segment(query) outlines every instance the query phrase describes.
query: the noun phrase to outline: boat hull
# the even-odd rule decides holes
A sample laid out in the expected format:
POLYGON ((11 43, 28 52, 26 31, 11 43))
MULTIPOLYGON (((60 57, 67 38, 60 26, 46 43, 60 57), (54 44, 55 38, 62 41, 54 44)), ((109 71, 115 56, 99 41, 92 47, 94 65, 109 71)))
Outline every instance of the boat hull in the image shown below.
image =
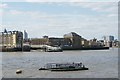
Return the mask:
POLYGON ((48 69, 51 71, 75 71, 84 70, 88 70, 88 68, 70 68, 66 69, 62 68, 64 69, 48 69))
POLYGON ((48 52, 64 52, 61 50, 48 50, 50 51, 45 51, 48 52))

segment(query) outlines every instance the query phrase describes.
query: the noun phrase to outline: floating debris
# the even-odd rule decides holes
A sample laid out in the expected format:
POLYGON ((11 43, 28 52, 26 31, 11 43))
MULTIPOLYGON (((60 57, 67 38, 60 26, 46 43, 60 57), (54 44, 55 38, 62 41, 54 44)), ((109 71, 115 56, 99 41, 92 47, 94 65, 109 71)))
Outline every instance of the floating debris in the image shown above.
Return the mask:
POLYGON ((18 70, 17 69, 16 74, 21 74, 22 72, 22 70, 18 70))

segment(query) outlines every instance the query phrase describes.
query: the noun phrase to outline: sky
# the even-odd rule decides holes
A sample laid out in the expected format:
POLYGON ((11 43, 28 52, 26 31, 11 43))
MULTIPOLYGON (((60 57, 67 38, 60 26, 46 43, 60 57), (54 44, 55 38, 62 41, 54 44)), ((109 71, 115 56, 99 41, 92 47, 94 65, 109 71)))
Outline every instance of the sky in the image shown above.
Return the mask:
POLYGON ((111 2, 94 2, 97 0, 93 0, 93 2, 90 2, 90 0, 86 0, 86 2, 76 2, 79 0, 71 0, 68 2, 64 0, 64 1, 59 2, 51 0, 51 2, 50 2, 47 0, 42 1, 34 0, 24 0, 20 2, 19 1, 17 2, 9 2, 6 0, 0 4, 0 16, 2 17, 0 21, 0 32, 4 30, 5 28, 8 30, 15 30, 22 31, 26 30, 28 33, 30 38, 39 38, 45 35, 47 35, 51 37, 63 37, 63 35, 71 32, 75 32, 84 38, 88 39, 92 39, 95 38, 100 39, 104 36, 112 35, 116 37, 114 38, 118 38, 118 3, 116 2, 112 2, 112 0, 108 0, 111 2))

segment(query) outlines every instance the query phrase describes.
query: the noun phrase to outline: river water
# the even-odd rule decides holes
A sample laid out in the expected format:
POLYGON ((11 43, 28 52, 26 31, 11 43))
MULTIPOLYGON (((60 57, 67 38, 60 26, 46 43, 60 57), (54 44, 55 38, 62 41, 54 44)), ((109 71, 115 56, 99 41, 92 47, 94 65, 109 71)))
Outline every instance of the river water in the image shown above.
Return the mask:
POLYGON ((2 62, 0 62, 1 65, 2 63, 2 77, 7 78, 118 78, 118 49, 116 48, 112 48, 108 50, 80 50, 72 51, 54 52, 41 52, 37 51, 33 52, 6 52, 0 53, 1 55, 2 53, 2 62), (46 63, 50 63, 53 62, 57 63, 68 62, 82 62, 85 66, 89 68, 89 70, 81 71, 70 71, 64 72, 66 71, 60 72, 42 71, 37 70, 39 69, 39 68, 44 66, 46 63), (18 69, 20 69, 23 71, 22 74, 16 74, 16 70, 18 69))

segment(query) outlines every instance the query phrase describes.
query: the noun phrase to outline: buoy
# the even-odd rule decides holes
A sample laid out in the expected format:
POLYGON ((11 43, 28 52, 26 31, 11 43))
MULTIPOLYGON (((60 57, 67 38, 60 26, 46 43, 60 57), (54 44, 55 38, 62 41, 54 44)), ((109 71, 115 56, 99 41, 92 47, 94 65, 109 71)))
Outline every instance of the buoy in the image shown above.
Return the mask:
POLYGON ((22 73, 22 70, 18 70, 17 69, 16 74, 18 74, 22 73))

